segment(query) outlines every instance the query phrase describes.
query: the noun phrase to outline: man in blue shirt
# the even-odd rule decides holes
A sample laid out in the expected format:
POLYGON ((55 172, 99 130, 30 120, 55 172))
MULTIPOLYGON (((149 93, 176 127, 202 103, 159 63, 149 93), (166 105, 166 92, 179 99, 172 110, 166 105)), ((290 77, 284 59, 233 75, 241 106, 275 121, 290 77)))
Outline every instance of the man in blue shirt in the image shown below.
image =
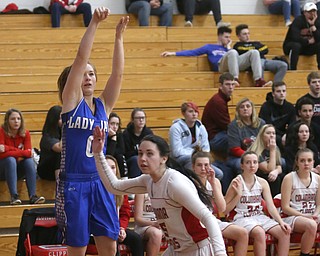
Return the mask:
POLYGON ((196 49, 191 50, 187 50, 175 52, 170 52, 166 51, 161 54, 163 57, 174 56, 199 56, 205 54, 207 55, 212 71, 218 71, 223 73, 228 72, 234 76, 237 86, 239 86, 239 71, 244 71, 251 67, 253 74, 253 78, 255 82, 255 87, 261 87, 272 86, 272 82, 267 82, 263 79, 260 56, 259 52, 256 50, 251 50, 241 55, 239 55, 237 51, 231 48, 231 34, 232 30, 228 27, 218 27, 218 40, 217 44, 208 44, 196 49))

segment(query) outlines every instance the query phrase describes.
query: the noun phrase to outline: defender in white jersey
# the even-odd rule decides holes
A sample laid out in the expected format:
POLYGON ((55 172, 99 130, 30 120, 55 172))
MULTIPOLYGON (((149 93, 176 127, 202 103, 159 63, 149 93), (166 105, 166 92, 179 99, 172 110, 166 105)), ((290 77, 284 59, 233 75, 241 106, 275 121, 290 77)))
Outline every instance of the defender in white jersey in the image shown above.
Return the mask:
POLYGON ((266 244, 265 241, 265 233, 269 233, 278 240, 278 256, 287 256, 289 252, 290 236, 291 229, 289 225, 283 222, 277 210, 274 206, 269 186, 266 180, 255 175, 258 169, 258 156, 253 151, 246 151, 241 158, 241 164, 242 174, 237 176, 231 183, 226 194, 225 199, 227 204, 225 213, 228 214, 233 210, 237 213, 234 217, 234 223, 247 229, 249 235, 254 241, 254 255, 256 256, 265 255, 266 244), (262 201, 262 197, 264 198, 269 212, 273 219, 267 216, 263 212, 262 201))
POLYGON ((287 215, 283 220, 290 225, 293 231, 300 233, 302 233, 301 246, 301 256, 308 255, 309 254, 313 246, 316 235, 319 222, 320 206, 320 194, 319 190, 320 176, 311 171, 314 164, 313 151, 307 148, 301 149, 296 153, 295 164, 298 171, 293 171, 284 177, 281 189, 281 205, 283 213, 287 215))
MULTIPOLYGON (((221 184, 219 180, 215 177, 215 172, 211 165, 212 159, 210 152, 204 152, 197 148, 196 148, 191 158, 192 166, 193 171, 197 174, 203 184, 205 184, 206 188, 212 199, 213 203, 216 207, 214 207, 214 214, 219 215, 219 212, 225 211, 226 205, 222 192, 221 188, 221 184)), ((235 241, 234 250, 234 255, 239 256, 244 256, 247 254, 248 240, 248 234, 247 230, 230 222, 224 222, 218 219, 218 223, 223 236, 225 238, 235 241)))
POLYGON ((166 141, 160 137, 155 135, 148 135, 143 138, 139 147, 138 159, 138 163, 144 175, 131 179, 125 180, 118 180, 112 172, 106 162, 102 153, 105 135, 97 126, 94 132, 93 149, 97 167, 102 180, 107 189, 113 193, 148 193, 151 199, 153 209, 160 227, 164 233, 169 244, 169 246, 163 255, 178 256, 211 256, 226 255, 225 245, 216 219, 206 205, 198 197, 206 195, 204 190, 198 190, 193 182, 189 178, 177 171, 167 167, 166 163, 168 159, 169 151, 169 147, 166 141))
POLYGON ((96 9, 85 33, 81 40, 77 54, 71 66, 65 68, 58 79, 59 95, 62 102, 62 117, 63 121, 62 138, 61 169, 57 182, 56 205, 56 216, 57 222, 67 244, 69 256, 85 256, 90 234, 93 234, 98 252, 100 256, 114 255, 116 251, 116 242, 119 232, 119 224, 116 212, 114 198, 104 187, 96 169, 91 147, 93 127, 99 125, 106 134, 108 125, 107 119, 119 96, 122 80, 124 64, 123 33, 129 20, 128 16, 121 18, 116 28, 115 34, 114 53, 112 72, 99 98, 94 97, 94 90, 97 82, 96 71, 93 65, 88 62, 90 56, 95 34, 100 23, 108 17, 109 11, 105 6, 96 9))

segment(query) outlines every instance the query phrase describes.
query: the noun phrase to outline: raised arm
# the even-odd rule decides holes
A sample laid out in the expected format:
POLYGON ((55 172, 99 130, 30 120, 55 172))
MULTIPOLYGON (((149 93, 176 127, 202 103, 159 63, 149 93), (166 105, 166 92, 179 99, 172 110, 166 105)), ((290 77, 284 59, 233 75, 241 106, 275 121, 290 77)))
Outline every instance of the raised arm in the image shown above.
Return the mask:
POLYGON ((207 179, 210 184, 212 188, 212 194, 213 200, 217 207, 219 212, 224 212, 226 208, 226 203, 222 193, 221 185, 220 181, 216 178, 215 177, 215 173, 212 167, 211 166, 207 168, 207 179))
POLYGON ((99 23, 105 19, 106 19, 109 14, 109 9, 104 7, 100 7, 95 10, 91 21, 84 35, 81 40, 79 48, 75 59, 73 63, 64 88, 62 95, 62 99, 63 103, 62 110, 63 113, 68 112, 76 107, 79 102, 83 96, 81 86, 85 69, 89 59, 92 47, 94 41, 94 37, 99 23))
POLYGON ((124 70, 124 57, 123 38, 123 34, 126 28, 129 21, 129 16, 121 18, 116 28, 116 29, 113 58, 112 68, 112 72, 100 97, 103 99, 105 106, 108 117, 119 97, 121 87, 123 74, 124 70))
POLYGON ((239 176, 235 178, 234 178, 229 186, 228 190, 227 190, 225 198, 226 204, 226 208, 224 213, 227 214, 231 212, 235 207, 239 201, 241 197, 243 188, 242 182, 239 176))
POLYGON ((133 179, 122 180, 118 180, 116 176, 113 172, 108 164, 102 151, 104 145, 105 139, 105 133, 97 126, 94 130, 94 136, 92 144, 92 149, 94 156, 96 164, 97 169, 102 182, 108 191, 112 193, 117 195, 126 194, 143 194, 147 192, 146 188, 147 176, 143 175, 133 179))
POLYGON ((270 154, 269 159, 268 161, 264 161, 259 163, 259 169, 265 173, 268 173, 268 179, 270 182, 274 182, 277 179, 278 175, 282 173, 282 168, 280 164, 277 164, 277 159, 276 161, 277 155, 277 151, 278 149, 276 144, 276 140, 275 138, 271 138, 269 141, 269 149, 270 154))

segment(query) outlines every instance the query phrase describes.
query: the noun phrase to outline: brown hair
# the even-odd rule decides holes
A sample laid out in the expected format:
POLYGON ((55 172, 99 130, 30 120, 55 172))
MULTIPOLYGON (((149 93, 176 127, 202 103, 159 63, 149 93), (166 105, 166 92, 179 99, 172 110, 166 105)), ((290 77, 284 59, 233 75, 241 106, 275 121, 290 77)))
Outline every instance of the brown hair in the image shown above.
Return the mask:
POLYGON ((7 110, 6 114, 5 112, 4 123, 3 122, 2 127, 7 135, 12 137, 14 135, 11 132, 11 128, 9 122, 10 115, 15 112, 19 114, 21 119, 21 124, 18 131, 18 134, 23 137, 25 136, 25 125, 23 116, 21 112, 22 111, 20 111, 16 109, 12 108, 8 110, 7 110))
MULTIPOLYGON (((59 77, 57 82, 59 93, 59 98, 62 103, 63 103, 62 98, 63 91, 65 87, 68 77, 72 67, 72 65, 64 68, 64 69, 61 73, 59 77)), ((96 81, 98 81, 96 68, 92 63, 88 62, 89 65, 91 65, 94 71, 96 77, 96 81)))
POLYGON ((320 79, 320 73, 316 71, 312 71, 312 72, 308 74, 307 79, 308 84, 310 84, 312 79, 320 79))

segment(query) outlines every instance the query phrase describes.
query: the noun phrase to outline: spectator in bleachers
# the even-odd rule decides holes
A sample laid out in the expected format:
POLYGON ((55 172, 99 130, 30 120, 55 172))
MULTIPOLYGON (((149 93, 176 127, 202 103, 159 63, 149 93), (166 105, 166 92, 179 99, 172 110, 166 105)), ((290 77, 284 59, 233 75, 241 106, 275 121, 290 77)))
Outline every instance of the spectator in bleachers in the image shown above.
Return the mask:
POLYGON ((232 225, 232 223, 219 220, 219 213, 225 211, 226 207, 226 203, 221 190, 221 185, 219 181, 215 176, 215 172, 211 167, 212 158, 210 152, 203 152, 197 148, 192 155, 192 169, 198 176, 202 183, 206 188, 209 194, 212 198, 212 204, 215 205, 213 213, 217 218, 220 229, 224 238, 233 240, 235 242, 234 249, 234 255, 239 256, 243 256, 247 255, 248 239, 248 234, 246 229, 236 225, 232 225))
POLYGON ((315 3, 318 9, 318 13, 319 13, 320 5, 320 0, 299 0, 300 6, 300 10, 303 10, 304 5, 309 2, 311 2, 315 3))
POLYGON ((21 178, 25 178, 30 199, 30 204, 40 204, 45 202, 45 198, 41 196, 39 198, 36 194, 36 171, 33 156, 30 133, 25 127, 24 119, 21 112, 16 109, 10 109, 5 113, 4 122, 0 129, 0 180, 6 180, 11 197, 10 204, 14 205, 21 204, 17 189, 17 180, 21 178))
POLYGON ((150 134, 153 134, 152 130, 146 126, 146 114, 143 109, 139 108, 134 108, 131 114, 131 119, 123 133, 124 142, 125 146, 125 153, 128 169, 128 177, 133 178, 141 175, 141 171, 138 165, 137 158, 138 160, 138 153, 139 145, 143 137, 150 134))
POLYGON ((230 26, 230 23, 222 21, 221 12, 220 0, 200 0, 202 1, 196 0, 177 0, 177 6, 180 13, 185 14, 185 27, 192 27, 193 25, 193 15, 205 15, 212 11, 216 26, 219 27, 226 26, 230 26))
POLYGON ((302 122, 298 122, 289 130, 287 135, 285 148, 285 152, 284 156, 286 161, 286 168, 288 172, 294 171, 294 162, 296 154, 299 149, 308 148, 313 151, 314 155, 314 166, 311 170, 319 174, 320 172, 320 162, 318 150, 316 146, 313 142, 313 136, 311 132, 310 128, 306 123, 302 122))
POLYGON ((202 122, 206 129, 208 133, 208 137, 211 151, 217 154, 223 158, 227 156, 228 151, 228 147, 227 128, 230 122, 230 118, 228 106, 228 101, 230 101, 233 92, 235 87, 235 83, 234 78, 230 73, 225 73, 219 76, 219 84, 220 84, 218 93, 214 94, 208 102, 207 102, 203 112, 202 118, 202 122))
POLYGON ((256 113, 254 105, 252 101, 247 98, 243 98, 238 102, 236 106, 236 110, 235 119, 229 124, 227 133, 228 137, 229 156, 226 163, 230 168, 231 173, 228 172, 228 176, 224 172, 224 181, 223 185, 228 185, 234 177, 241 173, 240 162, 240 158, 244 153, 252 144, 255 141, 260 129, 265 123, 264 119, 259 118, 256 113))
POLYGON ((239 85, 239 71, 244 71, 251 67, 256 87, 260 87, 271 86, 273 82, 266 82, 263 78, 260 56, 259 52, 256 50, 251 50, 239 56, 238 52, 231 48, 232 41, 231 38, 231 34, 232 30, 227 27, 218 27, 218 40, 217 44, 207 44, 199 48, 191 50, 187 50, 175 52, 170 52, 166 51, 161 54, 163 57, 174 56, 198 56, 206 54, 209 62, 211 66, 211 71, 227 72, 231 73, 234 77, 236 81, 236 85, 239 85))
POLYGON ((276 15, 283 14, 285 23, 285 26, 290 26, 292 22, 291 21, 290 17, 292 14, 295 18, 301 15, 300 7, 300 3, 299 0, 263 0, 264 5, 267 6, 270 13, 276 15))
POLYGON ((283 48, 284 54, 289 55, 289 60, 290 70, 296 70, 299 58, 299 55, 306 55, 310 56, 316 54, 317 58, 317 66, 319 70, 320 68, 320 21, 317 14, 317 6, 313 3, 308 2, 304 5, 303 10, 303 15, 296 17, 291 25, 290 25, 283 44, 283 48))
MULTIPOLYGON (((130 207, 127 195, 116 195, 116 204, 119 217, 120 231, 119 230, 118 243, 124 244, 129 247, 131 252, 132 256, 144 256, 143 244, 142 240, 139 234, 134 231, 128 227, 129 222, 130 218, 130 207)), ((109 164, 110 168, 119 180, 121 177, 119 167, 117 161, 114 157, 110 155, 106 155, 106 159, 108 164, 109 164)))
POLYGON ((107 147, 106 152, 107 155, 111 155, 116 158, 120 171, 121 177, 127 177, 128 175, 128 169, 125 157, 125 147, 122 130, 121 127, 121 120, 119 116, 115 112, 111 112, 109 116, 108 127, 107 147))
MULTIPOLYGON (((192 170, 192 166, 191 157, 195 147, 199 147, 203 151, 210 152, 210 147, 208 138, 208 134, 205 127, 198 118, 199 114, 199 108, 195 103, 191 102, 186 102, 181 105, 181 111, 183 118, 176 119, 171 126, 169 132, 170 143, 171 153, 171 157, 176 161, 182 166, 187 169, 192 170)), ((223 176, 222 170, 212 164, 212 168, 214 169, 217 179, 221 180, 223 176)))
POLYGON ((283 150, 283 146, 282 142, 286 133, 287 127, 291 124, 296 121, 296 113, 295 108, 292 103, 286 101, 286 84, 283 82, 275 82, 272 87, 272 97, 264 102, 260 109, 259 116, 261 118, 268 124, 272 124, 276 130, 276 141, 277 145, 282 152, 283 150))
POLYGON ((171 3, 166 3, 165 4, 163 0, 126 0, 126 8, 128 12, 133 14, 138 15, 139 25, 142 26, 149 26, 149 21, 150 15, 159 17, 159 26, 171 26, 172 24, 173 8, 171 3))
POLYGON ((283 81, 288 68, 288 65, 284 61, 278 60, 270 60, 266 59, 265 55, 268 54, 269 50, 267 45, 265 45, 258 41, 250 41, 250 33, 249 28, 247 24, 241 24, 236 27, 236 34, 239 40, 233 47, 238 52, 240 56, 245 53, 251 50, 255 49, 259 51, 261 60, 261 66, 263 70, 270 71, 274 74, 274 82, 278 82, 283 81))
MULTIPOLYGON (((312 119, 315 122, 319 125, 320 125, 320 72, 316 71, 312 71, 314 72, 309 73, 307 77, 307 80, 309 88, 309 92, 297 100, 297 102, 303 97, 306 97, 311 99, 314 103, 314 111, 312 119)), ((296 104, 297 107, 297 103, 296 104)))
POLYGON ((311 131, 314 137, 314 143, 317 147, 319 152, 320 152, 320 125, 314 121, 313 120, 312 118, 314 113, 314 102, 309 98, 307 97, 303 97, 298 100, 296 104, 297 116, 298 120, 288 127, 288 134, 293 125, 301 121, 309 125, 311 131))
POLYGON ((268 183, 271 189, 271 193, 273 197, 280 193, 282 174, 283 170, 285 170, 285 161, 282 157, 279 149, 276 144, 276 132, 275 127, 271 124, 265 124, 260 130, 255 141, 253 143, 249 148, 248 151, 252 151, 256 153, 259 157, 258 159, 259 163, 259 167, 257 172, 257 176, 264 178, 268 183))
POLYGON ((61 128, 62 124, 61 115, 62 107, 57 105, 50 108, 47 114, 45 122, 42 131, 42 136, 40 142, 40 158, 39 163, 37 168, 38 174, 42 179, 51 180, 56 180, 58 176, 60 170, 61 152, 62 148, 61 143, 61 128))
POLYGON ((56 28, 61 26, 60 25, 60 21, 61 15, 66 14, 83 14, 83 19, 85 27, 88 27, 92 17, 91 5, 88 3, 83 3, 83 0, 51 0, 50 4, 49 9, 51 13, 51 17, 52 27, 56 28))
POLYGON ((157 221, 156 216, 154 212, 151 204, 151 200, 148 194, 136 194, 134 200, 134 217, 135 225, 134 229, 142 238, 144 242, 144 246, 146 253, 146 255, 151 256, 158 256, 160 248, 163 234, 157 221))

